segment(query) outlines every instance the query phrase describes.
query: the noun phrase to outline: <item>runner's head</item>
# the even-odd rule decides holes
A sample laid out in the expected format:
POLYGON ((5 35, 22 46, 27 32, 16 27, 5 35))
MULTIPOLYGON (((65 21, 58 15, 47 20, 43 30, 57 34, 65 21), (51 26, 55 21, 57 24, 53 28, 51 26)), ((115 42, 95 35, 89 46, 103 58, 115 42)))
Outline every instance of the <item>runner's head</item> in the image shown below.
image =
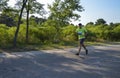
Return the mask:
POLYGON ((82 25, 80 22, 78 25, 81 29, 82 25))

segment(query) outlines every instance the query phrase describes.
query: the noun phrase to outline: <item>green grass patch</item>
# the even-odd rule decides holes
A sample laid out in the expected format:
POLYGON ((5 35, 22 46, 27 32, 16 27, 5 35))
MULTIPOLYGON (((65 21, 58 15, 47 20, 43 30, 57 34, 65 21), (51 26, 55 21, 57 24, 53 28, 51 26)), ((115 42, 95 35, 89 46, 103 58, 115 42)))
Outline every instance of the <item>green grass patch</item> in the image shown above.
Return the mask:
MULTIPOLYGON (((0 47, 0 52, 18 52, 33 51, 45 50, 60 49, 73 48, 78 47, 78 43, 79 45, 78 41, 74 41, 76 42, 66 42, 52 43, 46 44, 48 43, 44 44, 35 44, 21 45, 17 46, 19 47, 13 48, 9 46, 10 47, 0 47)), ((94 45, 100 46, 115 45, 120 45, 120 42, 85 42, 85 45, 90 46, 96 46, 94 45)))

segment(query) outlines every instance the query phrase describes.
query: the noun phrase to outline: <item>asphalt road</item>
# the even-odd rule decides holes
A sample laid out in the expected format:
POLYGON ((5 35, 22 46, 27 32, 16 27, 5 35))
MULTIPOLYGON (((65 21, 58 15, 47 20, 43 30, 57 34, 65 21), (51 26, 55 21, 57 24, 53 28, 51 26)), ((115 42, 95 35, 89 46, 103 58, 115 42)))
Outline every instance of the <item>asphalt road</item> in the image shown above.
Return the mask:
POLYGON ((47 50, 37 51, 25 52, 19 53, 21 52, 11 53, 5 53, 5 52, 0 54, 0 78, 120 78, 120 45, 111 45, 107 46, 92 46, 86 47, 89 49, 89 53, 86 57, 84 50, 81 51, 81 55, 80 56, 76 56, 75 53, 77 52, 77 48, 66 49, 60 50, 47 50))

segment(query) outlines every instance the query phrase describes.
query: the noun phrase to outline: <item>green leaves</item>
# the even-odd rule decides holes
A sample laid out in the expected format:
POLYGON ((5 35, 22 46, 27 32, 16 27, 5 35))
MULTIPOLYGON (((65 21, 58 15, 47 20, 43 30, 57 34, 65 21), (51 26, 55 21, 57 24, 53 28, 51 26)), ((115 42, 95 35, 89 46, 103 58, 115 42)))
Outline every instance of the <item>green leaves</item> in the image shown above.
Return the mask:
POLYGON ((2 11, 4 9, 8 7, 8 6, 7 2, 10 0, 0 0, 0 11, 2 11))
POLYGON ((62 28, 61 31, 61 39, 65 41, 75 41, 77 38, 76 31, 75 33, 76 27, 75 26, 69 25, 67 26, 62 28))
MULTIPOLYGON (((30 10, 30 14, 35 14, 36 13, 40 15, 42 15, 46 13, 43 7, 44 5, 40 3, 36 0, 28 0, 27 4, 26 5, 26 10, 30 10)), ((21 9, 22 4, 22 0, 18 0, 16 4, 15 5, 17 6, 14 6, 18 9, 21 9)))
POLYGON ((89 39, 87 40, 92 40, 97 41, 95 40, 99 41, 103 40, 114 41, 119 41, 120 39, 120 35, 119 37, 120 31, 120 25, 116 26, 116 28, 113 24, 113 26, 107 25, 100 24, 102 25, 93 25, 89 26, 91 25, 87 26, 87 28, 89 31, 88 35, 89 39))
POLYGON ((80 18, 80 15, 76 13, 75 14, 75 10, 77 12, 82 12, 83 10, 83 8, 80 4, 80 0, 55 0, 55 2, 51 5, 48 6, 49 10, 50 8, 51 15, 50 13, 50 18, 52 18, 54 20, 64 21, 62 22, 66 21, 69 22, 71 18, 72 19, 76 19, 76 20, 80 18))
POLYGON ((104 24, 102 25, 106 24, 106 21, 104 19, 101 18, 96 21, 96 25, 99 25, 104 24))

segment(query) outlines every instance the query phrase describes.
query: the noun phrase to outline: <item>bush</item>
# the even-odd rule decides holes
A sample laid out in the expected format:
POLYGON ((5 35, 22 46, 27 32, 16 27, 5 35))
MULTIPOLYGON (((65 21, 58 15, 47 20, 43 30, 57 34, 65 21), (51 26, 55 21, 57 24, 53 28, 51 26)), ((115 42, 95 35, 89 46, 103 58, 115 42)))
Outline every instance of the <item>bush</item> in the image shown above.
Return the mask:
POLYGON ((9 27, 5 26, 7 25, 1 24, 0 25, 0 45, 1 47, 6 46, 9 44, 8 40, 9 40, 8 34, 7 30, 8 32, 9 27))
POLYGON ((61 29, 61 33, 60 34, 61 40, 68 41, 73 41, 77 40, 77 35, 75 31, 76 31, 76 27, 71 25, 64 27, 61 29))

